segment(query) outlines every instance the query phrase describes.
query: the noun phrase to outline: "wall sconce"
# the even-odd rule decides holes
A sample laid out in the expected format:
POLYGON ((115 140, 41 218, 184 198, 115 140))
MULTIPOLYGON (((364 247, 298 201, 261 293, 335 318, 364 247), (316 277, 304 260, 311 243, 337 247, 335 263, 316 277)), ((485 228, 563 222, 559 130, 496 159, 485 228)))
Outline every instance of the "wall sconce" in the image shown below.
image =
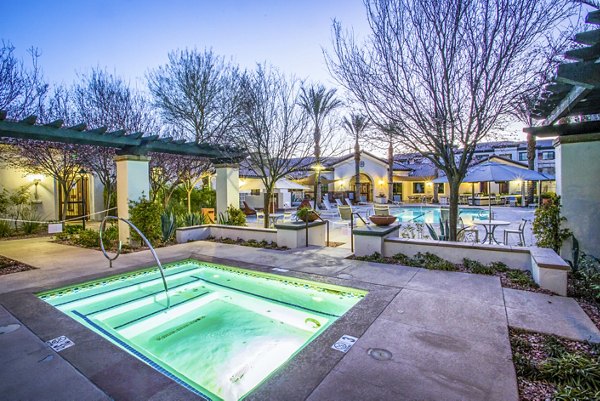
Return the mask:
POLYGON ((383 179, 379 179, 378 182, 379 186, 383 186, 384 182, 383 179))
POLYGON ((37 201, 39 200, 38 190, 38 186, 43 179, 45 177, 41 174, 32 174, 30 177, 35 187, 34 196, 34 200, 37 201))

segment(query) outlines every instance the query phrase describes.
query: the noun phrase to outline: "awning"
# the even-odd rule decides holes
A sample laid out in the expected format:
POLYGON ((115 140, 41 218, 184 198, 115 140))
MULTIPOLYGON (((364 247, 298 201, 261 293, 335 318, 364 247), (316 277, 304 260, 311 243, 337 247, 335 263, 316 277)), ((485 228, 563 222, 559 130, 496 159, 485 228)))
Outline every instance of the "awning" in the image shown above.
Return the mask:
MULTIPOLYGON (((252 190, 259 190, 264 191, 265 187, 261 179, 250 179, 248 180, 239 180, 242 181, 239 187, 239 192, 249 192, 252 190)), ((305 191, 311 189, 292 181, 285 179, 279 179, 275 184, 275 189, 296 190, 301 190, 305 191)))
MULTIPOLYGON (((314 186, 315 182, 315 178, 316 174, 313 173, 303 178, 296 180, 296 182, 302 185, 310 186, 314 186)), ((340 180, 338 179, 328 179, 324 177, 321 174, 320 179, 321 186, 322 185, 327 185, 340 180)))

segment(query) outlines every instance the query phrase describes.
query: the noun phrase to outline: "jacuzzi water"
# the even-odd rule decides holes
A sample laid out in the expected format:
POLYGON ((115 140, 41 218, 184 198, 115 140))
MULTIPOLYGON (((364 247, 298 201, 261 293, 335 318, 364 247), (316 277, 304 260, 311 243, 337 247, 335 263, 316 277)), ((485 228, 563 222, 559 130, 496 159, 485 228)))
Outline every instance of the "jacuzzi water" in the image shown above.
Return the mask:
MULTIPOLYGON (((441 212, 441 208, 437 207, 421 206, 403 206, 390 209, 390 213, 399 218, 397 219, 401 222, 424 223, 435 224, 439 223, 441 212)), ((459 208, 459 215, 465 224, 470 224, 475 219, 488 219, 488 210, 477 208, 459 208)))
POLYGON ((164 265, 172 306, 168 309, 163 285, 157 268, 147 269, 37 294, 43 300, 206 399, 219 400, 238 400, 258 385, 365 296, 364 291, 191 260, 164 265))

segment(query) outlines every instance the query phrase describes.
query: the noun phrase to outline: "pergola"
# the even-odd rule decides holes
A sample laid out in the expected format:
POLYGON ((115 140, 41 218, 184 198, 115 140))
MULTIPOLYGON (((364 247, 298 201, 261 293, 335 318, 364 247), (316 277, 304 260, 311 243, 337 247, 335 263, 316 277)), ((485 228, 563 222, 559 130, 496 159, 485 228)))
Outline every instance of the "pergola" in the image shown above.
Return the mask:
MULTIPOLYGON (((146 135, 141 132, 128 133, 124 130, 108 131, 107 127, 88 129, 85 123, 65 128, 63 120, 58 120, 45 124, 36 124, 38 118, 33 115, 19 121, 6 120, 7 112, 0 109, 0 137, 24 139, 113 148, 116 150, 117 202, 119 217, 128 218, 129 200, 137 200, 144 194, 149 194, 149 152, 164 153, 192 156, 209 159, 215 164, 217 177, 217 214, 225 211, 229 204, 237 205, 239 201, 238 188, 239 171, 237 163, 246 156, 240 149, 228 146, 203 144, 154 135, 146 135)), ((129 237, 129 226, 120 222, 119 231, 121 240, 125 242, 129 237)))
MULTIPOLYGON (((581 249, 592 254, 597 252, 600 235, 600 211, 598 211, 598 201, 600 197, 597 181, 600 170, 600 28, 576 34, 574 41, 585 46, 565 52, 566 59, 570 60, 559 65, 552 83, 546 86, 532 112, 532 117, 542 120, 540 124, 523 130, 537 137, 556 137, 554 144, 556 151, 556 170, 557 193, 562 196, 563 214, 567 219, 567 224, 578 240, 581 249)), ((600 10, 587 14, 586 22, 597 26, 600 25, 600 10)))

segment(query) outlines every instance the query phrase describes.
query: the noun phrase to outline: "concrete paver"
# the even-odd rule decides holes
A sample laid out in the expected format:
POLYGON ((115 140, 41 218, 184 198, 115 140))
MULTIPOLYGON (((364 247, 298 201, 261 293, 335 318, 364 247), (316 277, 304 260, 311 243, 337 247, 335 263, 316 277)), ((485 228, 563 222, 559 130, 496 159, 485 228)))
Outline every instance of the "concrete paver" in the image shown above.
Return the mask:
POLYGON ((581 341, 600 342, 600 333, 598 329, 573 298, 549 295, 505 288, 504 293, 509 324, 510 326, 527 330, 556 335, 581 341))
POLYGON ((5 326, 11 324, 18 324, 22 326, 11 333, 0 334, 1 363, 0 378, 1 398, 15 400, 110 400, 110 398, 70 364, 63 359, 54 351, 4 309, 0 305, 0 326, 5 326))
MULTIPOLYGON (((294 400, 407 399, 513 400, 518 398, 508 335, 508 325, 566 336, 600 340, 598 332, 578 305, 571 299, 503 289, 497 277, 368 263, 345 259, 349 250, 342 248, 310 248, 282 252, 201 241, 157 249, 162 263, 191 257, 269 271, 273 268, 286 268, 288 275, 369 290, 369 294, 359 303, 249 396, 249 400, 278 399, 294 400), (360 338, 347 355, 331 349, 331 345, 344 333, 360 338), (390 360, 378 361, 367 354, 371 348, 383 348, 393 353, 390 360)), ((128 386, 111 385, 110 396, 127 399, 133 387, 146 399, 161 400, 186 398, 188 392, 143 364, 34 297, 32 292, 118 273, 156 264, 148 251, 121 255, 111 271, 101 252, 56 244, 44 239, 0 241, 0 254, 32 265, 40 269, 3 276, 0 284, 0 302, 31 328, 30 336, 43 346, 43 340, 69 332, 78 343, 54 358, 73 370, 71 363, 83 372, 81 386, 94 398, 98 388, 92 383, 112 383, 117 376, 132 377, 128 386)), ((38 362, 24 356, 33 342, 22 338, 12 357, 22 362, 21 373, 38 362)), ((20 387, 43 388, 26 375, 21 375, 20 387)), ((0 379, 0 394, 16 390, 0 379)), ((6 367, 6 355, 0 353, 0 364, 6 367)))

